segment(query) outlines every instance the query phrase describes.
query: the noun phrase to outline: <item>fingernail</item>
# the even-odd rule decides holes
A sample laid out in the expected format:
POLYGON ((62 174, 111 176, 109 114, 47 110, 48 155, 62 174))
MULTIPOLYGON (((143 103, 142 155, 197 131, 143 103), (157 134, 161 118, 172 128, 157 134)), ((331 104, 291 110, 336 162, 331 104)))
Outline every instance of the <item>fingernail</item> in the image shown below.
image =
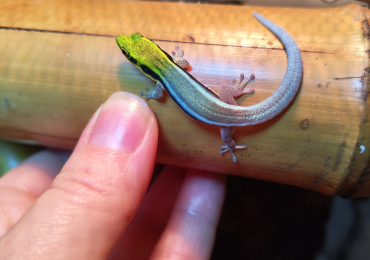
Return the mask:
POLYGON ((148 106, 145 101, 135 95, 124 92, 118 92, 111 95, 109 99, 104 104, 98 116, 97 120, 91 133, 89 143, 102 147, 121 150, 125 150, 129 152, 135 151, 144 137, 151 114, 148 106))

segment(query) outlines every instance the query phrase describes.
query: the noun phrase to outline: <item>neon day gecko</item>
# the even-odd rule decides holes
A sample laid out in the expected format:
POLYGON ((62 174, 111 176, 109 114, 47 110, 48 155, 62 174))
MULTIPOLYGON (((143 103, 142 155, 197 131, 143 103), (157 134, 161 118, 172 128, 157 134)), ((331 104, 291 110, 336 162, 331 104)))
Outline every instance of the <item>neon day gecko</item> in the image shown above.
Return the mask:
POLYGON ((268 120, 279 114, 292 101, 299 89, 301 82, 303 70, 302 60, 299 48, 289 34, 279 27, 258 14, 254 13, 254 17, 277 36, 286 49, 288 63, 286 73, 281 84, 273 94, 260 103, 246 107, 238 106, 234 98, 246 93, 253 93, 254 89, 244 89, 245 85, 254 77, 253 73, 248 80, 243 82, 245 76, 241 73, 239 82, 233 81, 231 86, 221 86, 218 95, 184 70, 189 64, 183 57, 183 51, 176 47, 177 53, 172 52, 173 58, 156 44, 138 33, 125 36, 118 36, 116 40, 118 45, 129 61, 148 77, 156 82, 156 87, 151 89, 147 87, 147 92, 140 92, 147 100, 162 98, 164 88, 178 106, 190 117, 203 123, 220 126, 221 132, 221 137, 225 144, 221 148, 220 154, 229 151, 233 157, 233 162, 237 161, 234 150, 248 148, 244 145, 237 146, 232 138, 235 127, 259 124, 268 120))

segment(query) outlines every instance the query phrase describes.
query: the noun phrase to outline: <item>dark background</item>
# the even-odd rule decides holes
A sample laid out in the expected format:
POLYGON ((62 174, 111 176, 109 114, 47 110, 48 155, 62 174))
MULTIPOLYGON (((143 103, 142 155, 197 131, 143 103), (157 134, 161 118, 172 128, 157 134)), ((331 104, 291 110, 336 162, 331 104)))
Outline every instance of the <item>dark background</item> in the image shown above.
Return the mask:
POLYGON ((366 198, 345 199, 338 197, 331 198, 316 192, 286 185, 234 176, 228 176, 227 192, 211 260, 228 259, 238 259, 259 260, 263 259, 282 260, 291 260, 295 259, 306 260, 370 260, 370 200, 366 198))

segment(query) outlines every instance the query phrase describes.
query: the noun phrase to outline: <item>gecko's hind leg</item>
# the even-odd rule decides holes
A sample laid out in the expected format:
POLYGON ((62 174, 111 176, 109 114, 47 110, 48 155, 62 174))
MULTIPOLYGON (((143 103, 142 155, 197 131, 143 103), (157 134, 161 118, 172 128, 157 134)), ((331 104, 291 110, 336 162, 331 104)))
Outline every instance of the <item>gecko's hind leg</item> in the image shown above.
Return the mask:
POLYGON ((222 154, 228 151, 232 154, 233 158, 233 162, 235 162, 238 160, 237 159, 233 151, 235 150, 242 149, 246 149, 247 147, 246 145, 236 146, 235 142, 233 141, 232 136, 233 135, 235 131, 235 127, 220 127, 221 137, 225 144, 224 146, 221 146, 221 149, 220 154, 222 154))
POLYGON ((146 87, 146 91, 148 92, 140 91, 140 95, 145 97, 146 100, 153 99, 158 99, 162 97, 163 95, 163 89, 164 89, 161 83, 158 81, 155 88, 153 87, 146 87))

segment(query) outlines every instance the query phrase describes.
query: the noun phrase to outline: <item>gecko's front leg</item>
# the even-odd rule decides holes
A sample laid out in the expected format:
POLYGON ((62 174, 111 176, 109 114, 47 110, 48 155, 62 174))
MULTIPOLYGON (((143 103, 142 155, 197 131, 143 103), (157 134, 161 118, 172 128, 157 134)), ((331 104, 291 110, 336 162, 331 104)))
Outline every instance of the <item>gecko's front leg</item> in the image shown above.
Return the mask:
POLYGON ((163 88, 164 90, 162 83, 158 81, 155 88, 153 87, 146 87, 146 91, 148 92, 140 91, 140 95, 145 97, 146 100, 153 99, 158 99, 162 97, 163 95, 163 88))
POLYGON ((179 46, 175 46, 175 50, 177 51, 172 51, 172 57, 175 63, 184 69, 187 69, 190 65, 188 61, 182 56, 184 56, 184 52, 182 49, 181 52, 179 46))

